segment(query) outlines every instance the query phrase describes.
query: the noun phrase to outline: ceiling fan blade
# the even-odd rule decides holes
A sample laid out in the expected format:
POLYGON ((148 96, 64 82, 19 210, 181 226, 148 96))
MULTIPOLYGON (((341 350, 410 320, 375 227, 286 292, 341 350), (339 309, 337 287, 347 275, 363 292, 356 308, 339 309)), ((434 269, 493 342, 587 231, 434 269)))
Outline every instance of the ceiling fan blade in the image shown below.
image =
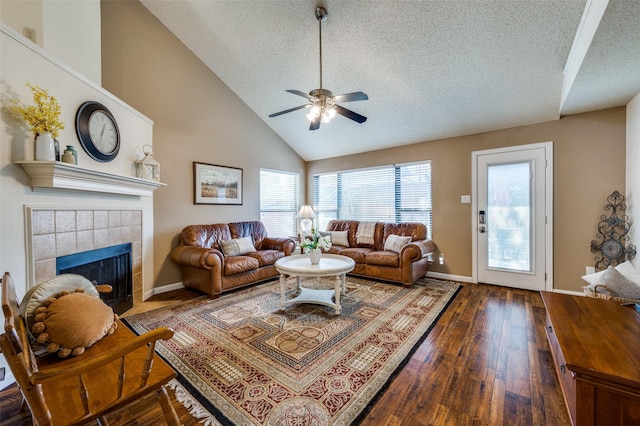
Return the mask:
POLYGON ((315 98, 306 93, 303 92, 298 90, 287 89, 286 92, 287 92, 301 96, 311 100, 315 99, 315 98))
POLYGON ((309 130, 315 130, 319 129, 320 125, 320 117, 318 117, 311 121, 310 125, 309 130))
POLYGON ((333 98, 336 103, 341 102, 359 101, 368 100, 368 96, 364 93, 360 91, 356 92, 338 95, 334 96, 333 98))
POLYGON ((336 112, 341 115, 353 120, 359 123, 364 123, 367 119, 367 117, 361 115, 353 111, 352 111, 340 106, 341 105, 336 105, 335 108, 336 108, 336 112))
POLYGON ((274 117, 291 112, 301 109, 305 108, 309 105, 308 104, 304 104, 306 105, 303 105, 292 108, 275 113, 269 115, 269 117, 274 117))

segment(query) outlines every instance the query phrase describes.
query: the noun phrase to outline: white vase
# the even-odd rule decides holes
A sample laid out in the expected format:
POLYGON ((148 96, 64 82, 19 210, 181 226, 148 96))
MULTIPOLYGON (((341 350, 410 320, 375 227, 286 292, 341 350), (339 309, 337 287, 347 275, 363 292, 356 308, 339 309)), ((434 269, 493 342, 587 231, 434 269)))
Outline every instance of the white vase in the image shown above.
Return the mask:
POLYGON ((321 249, 317 248, 318 249, 313 249, 309 250, 309 257, 311 261, 311 264, 319 264, 321 257, 322 252, 321 249))
POLYGON ((55 145, 54 140, 51 133, 42 133, 37 136, 35 142, 35 160, 42 161, 55 161, 55 145))

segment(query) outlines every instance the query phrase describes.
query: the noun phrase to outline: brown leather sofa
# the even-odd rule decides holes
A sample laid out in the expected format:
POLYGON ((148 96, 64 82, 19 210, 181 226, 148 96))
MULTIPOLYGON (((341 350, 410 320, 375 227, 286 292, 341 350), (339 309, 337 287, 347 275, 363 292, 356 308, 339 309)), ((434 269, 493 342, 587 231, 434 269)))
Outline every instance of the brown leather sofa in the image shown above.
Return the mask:
POLYGON ((407 287, 426 275, 428 268, 428 255, 434 252, 436 248, 435 243, 426 237, 427 233, 426 225, 419 223, 390 223, 376 222, 373 234, 373 242, 368 244, 358 241, 358 228, 361 221, 345 220, 331 220, 327 226, 326 232, 347 231, 347 238, 348 246, 338 244, 342 238, 335 238, 337 234, 332 235, 332 246, 328 253, 338 254, 350 257, 356 262, 355 268, 349 274, 375 278, 387 281, 400 283, 407 287), (411 242, 403 246, 398 252, 384 249, 388 237, 393 234, 399 236, 411 236, 411 242))
POLYGON ((170 257, 180 268, 184 285, 198 290, 214 297, 225 291, 262 281, 279 275, 274 265, 277 260, 292 253, 295 248, 295 242, 288 238, 269 238, 264 225, 258 221, 222 224, 192 225, 185 227, 181 232, 179 245, 172 250, 170 257), (243 237, 250 237, 256 250, 239 255, 225 255, 223 251, 227 246, 222 244, 243 237))

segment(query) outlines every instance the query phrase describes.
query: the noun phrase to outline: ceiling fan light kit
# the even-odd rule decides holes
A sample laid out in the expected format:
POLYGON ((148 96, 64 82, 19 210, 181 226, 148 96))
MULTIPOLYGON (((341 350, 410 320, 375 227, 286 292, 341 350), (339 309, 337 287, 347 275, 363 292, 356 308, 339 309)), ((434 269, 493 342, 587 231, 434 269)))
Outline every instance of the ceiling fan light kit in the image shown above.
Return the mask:
POLYGON ((307 98, 309 103, 275 113, 269 115, 269 117, 274 117, 305 108, 310 109, 306 116, 310 122, 309 130, 316 130, 320 127, 320 123, 328 123, 338 114, 348 118, 359 123, 364 123, 368 118, 338 105, 338 102, 345 102, 367 100, 368 96, 362 92, 356 92, 334 96, 332 92, 322 88, 322 22, 326 21, 328 15, 326 9, 322 7, 318 7, 314 13, 319 23, 320 88, 313 90, 307 94, 298 90, 286 90, 287 92, 307 98))

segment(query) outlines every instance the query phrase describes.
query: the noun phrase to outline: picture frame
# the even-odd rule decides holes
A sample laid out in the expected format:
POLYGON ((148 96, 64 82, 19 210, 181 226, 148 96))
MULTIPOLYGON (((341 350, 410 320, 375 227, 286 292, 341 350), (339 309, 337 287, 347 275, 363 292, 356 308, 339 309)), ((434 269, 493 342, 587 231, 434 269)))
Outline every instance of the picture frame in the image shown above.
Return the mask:
POLYGON ((194 204, 242 205, 243 170, 244 169, 197 162, 193 162, 194 182, 194 204))

